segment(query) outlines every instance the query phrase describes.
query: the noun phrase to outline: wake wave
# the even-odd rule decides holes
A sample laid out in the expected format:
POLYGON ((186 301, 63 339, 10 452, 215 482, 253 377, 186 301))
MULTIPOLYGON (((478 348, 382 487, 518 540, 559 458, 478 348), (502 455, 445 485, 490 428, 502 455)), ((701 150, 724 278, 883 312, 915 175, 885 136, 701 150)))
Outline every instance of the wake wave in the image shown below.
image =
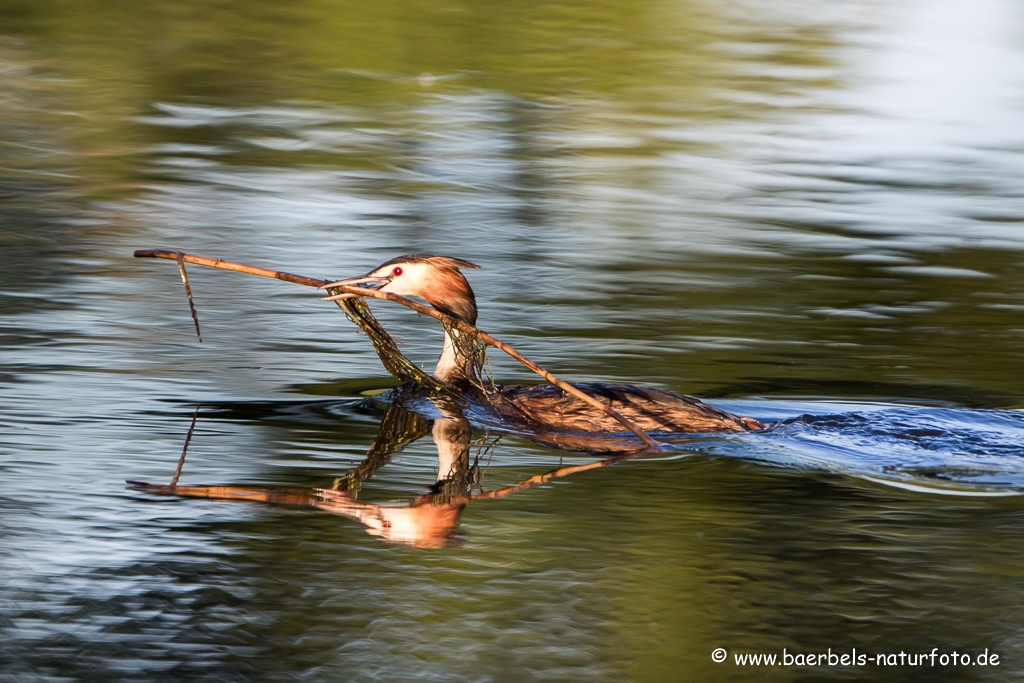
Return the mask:
POLYGON ((1024 495, 1024 411, 981 410, 901 406, 822 415, 804 415, 784 420, 765 433, 755 434, 715 445, 705 441, 699 446, 706 451, 756 459, 789 466, 807 466, 841 472, 908 489, 964 495, 1024 495))

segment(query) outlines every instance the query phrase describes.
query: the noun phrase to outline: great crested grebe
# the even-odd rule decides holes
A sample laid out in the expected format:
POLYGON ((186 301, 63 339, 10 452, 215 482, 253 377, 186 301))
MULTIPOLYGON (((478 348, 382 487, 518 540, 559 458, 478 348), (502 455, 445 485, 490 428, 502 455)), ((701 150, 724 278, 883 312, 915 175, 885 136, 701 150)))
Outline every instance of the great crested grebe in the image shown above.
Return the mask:
MULTIPOLYGON (((443 349, 433 375, 435 379, 485 403, 503 420, 519 420, 532 431, 586 434, 610 434, 622 432, 624 427, 606 413, 553 385, 484 385, 477 373, 476 345, 463 343, 458 331, 446 326, 443 349)), ((753 418, 735 416, 693 398, 660 389, 601 383, 584 383, 575 386, 609 405, 645 431, 653 433, 695 433, 742 432, 763 429, 769 426, 753 418)), ((480 266, 458 258, 423 254, 412 254, 391 259, 362 276, 332 283, 326 287, 355 286, 422 298, 435 309, 453 318, 475 326, 477 318, 475 294, 460 269, 476 269, 480 266)), ((330 299, 356 298, 356 294, 340 294, 330 299)))

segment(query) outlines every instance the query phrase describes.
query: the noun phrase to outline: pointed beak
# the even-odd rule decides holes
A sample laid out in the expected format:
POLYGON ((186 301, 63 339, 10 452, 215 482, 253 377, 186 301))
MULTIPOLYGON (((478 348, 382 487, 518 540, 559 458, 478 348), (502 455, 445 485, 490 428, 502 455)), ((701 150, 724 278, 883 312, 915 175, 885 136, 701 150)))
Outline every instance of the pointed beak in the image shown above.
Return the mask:
MULTIPOLYGON (((378 289, 390 282, 389 278, 370 276, 360 276, 321 285, 318 289, 328 289, 340 286, 359 286, 368 289, 378 289)), ((357 298, 359 295, 351 293, 344 293, 336 295, 322 298, 321 300, 331 301, 352 298, 357 298)))

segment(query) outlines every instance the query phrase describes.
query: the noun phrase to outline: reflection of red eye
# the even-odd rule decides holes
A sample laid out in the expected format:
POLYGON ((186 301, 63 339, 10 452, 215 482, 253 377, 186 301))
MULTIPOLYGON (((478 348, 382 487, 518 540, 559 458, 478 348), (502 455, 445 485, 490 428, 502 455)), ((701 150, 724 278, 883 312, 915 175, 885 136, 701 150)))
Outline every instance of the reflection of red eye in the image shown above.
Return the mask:
POLYGON ((403 269, 400 267, 395 267, 392 272, 392 276, 397 277, 397 276, 401 276, 403 273, 403 269))

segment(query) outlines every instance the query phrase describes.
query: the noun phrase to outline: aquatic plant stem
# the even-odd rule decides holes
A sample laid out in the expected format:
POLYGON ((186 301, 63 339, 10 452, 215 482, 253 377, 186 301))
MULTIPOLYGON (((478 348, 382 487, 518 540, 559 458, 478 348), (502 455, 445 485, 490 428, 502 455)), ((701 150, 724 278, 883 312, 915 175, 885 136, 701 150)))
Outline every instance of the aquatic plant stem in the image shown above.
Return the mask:
MULTIPOLYGON (((606 413, 652 448, 660 448, 660 444, 630 420, 611 407, 559 378, 527 358, 507 344, 469 324, 441 313, 433 308, 397 294, 353 286, 339 286, 334 289, 359 296, 376 298, 395 302, 450 325, 466 333, 474 335, 488 344, 501 350, 556 386, 606 413)), ((190 263, 277 279, 307 286, 319 288, 334 281, 317 279, 269 269, 255 267, 223 260, 182 253, 178 251, 155 250, 138 250, 133 253, 136 258, 161 258, 190 263)))

